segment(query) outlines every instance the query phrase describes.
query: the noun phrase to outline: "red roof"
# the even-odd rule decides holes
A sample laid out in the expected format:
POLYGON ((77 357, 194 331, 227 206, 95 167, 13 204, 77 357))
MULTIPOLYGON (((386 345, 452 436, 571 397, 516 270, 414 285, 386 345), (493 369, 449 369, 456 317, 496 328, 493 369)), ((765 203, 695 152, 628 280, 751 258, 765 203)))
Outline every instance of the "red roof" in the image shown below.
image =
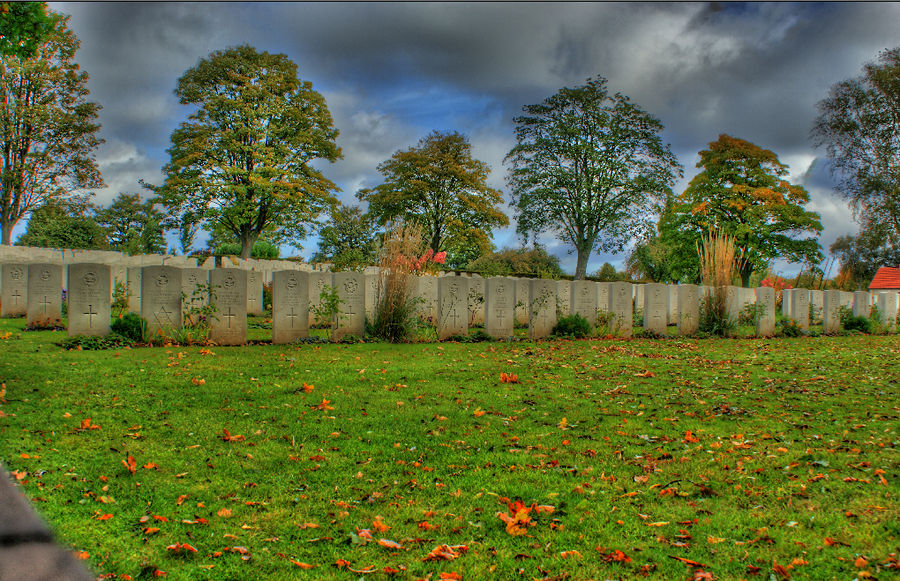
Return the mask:
POLYGON ((869 286, 869 290, 884 289, 900 289, 900 268, 890 267, 881 267, 876 274, 869 286))

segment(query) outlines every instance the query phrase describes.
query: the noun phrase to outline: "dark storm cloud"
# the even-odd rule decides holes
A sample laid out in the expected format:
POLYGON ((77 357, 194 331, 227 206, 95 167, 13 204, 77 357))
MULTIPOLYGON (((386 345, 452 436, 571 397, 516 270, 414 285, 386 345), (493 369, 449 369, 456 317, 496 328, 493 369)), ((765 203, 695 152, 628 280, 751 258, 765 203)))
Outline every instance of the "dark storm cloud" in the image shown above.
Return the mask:
MULTIPOLYGON (((83 43, 77 60, 90 75, 91 98, 102 104, 101 121, 107 143, 98 156, 108 187, 104 197, 138 179, 159 180, 171 132, 189 113, 172 94, 178 77, 210 52, 243 43, 271 52, 283 52, 298 64, 299 74, 325 95, 339 131, 344 160, 321 167, 343 189, 342 199, 353 202, 356 189, 378 184, 377 165, 398 149, 407 148, 433 129, 458 130, 470 136, 475 155, 492 166, 491 186, 504 188, 503 158, 513 143, 513 119, 525 104, 538 103, 564 86, 574 86, 597 74, 608 78, 610 90, 621 91, 664 123, 666 138, 687 170, 675 190, 680 191, 696 171, 697 152, 725 132, 775 151, 812 193, 811 209, 821 212, 826 226, 822 242, 856 230, 843 201, 830 194, 830 178, 809 165, 824 152, 813 150, 808 135, 817 103, 835 82, 858 75, 863 63, 875 59, 879 50, 900 44, 900 4, 687 3, 387 3, 217 3, 52 4, 56 10, 72 15, 71 26, 83 43)), ((514 225, 494 238, 500 245, 515 243, 514 225)), ((593 270, 609 257, 594 257, 589 268, 593 270)), ((575 261, 559 248, 566 265, 575 261)))

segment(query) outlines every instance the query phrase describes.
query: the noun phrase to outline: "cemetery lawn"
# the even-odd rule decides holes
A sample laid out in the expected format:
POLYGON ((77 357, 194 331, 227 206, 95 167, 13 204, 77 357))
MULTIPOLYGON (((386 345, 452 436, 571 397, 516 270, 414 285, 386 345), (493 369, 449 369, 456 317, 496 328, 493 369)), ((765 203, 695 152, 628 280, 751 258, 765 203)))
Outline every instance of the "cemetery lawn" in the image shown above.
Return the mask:
POLYGON ((0 458, 64 545, 76 552, 95 573, 119 579, 147 579, 166 571, 169 579, 360 579, 442 579, 806 579, 897 578, 900 537, 900 434, 900 345, 895 335, 757 340, 601 340, 460 344, 254 345, 241 348, 168 347, 68 352, 55 345, 65 332, 23 332, 24 319, 0 321, 0 458), (516 375, 515 382, 501 382, 501 373, 516 375))

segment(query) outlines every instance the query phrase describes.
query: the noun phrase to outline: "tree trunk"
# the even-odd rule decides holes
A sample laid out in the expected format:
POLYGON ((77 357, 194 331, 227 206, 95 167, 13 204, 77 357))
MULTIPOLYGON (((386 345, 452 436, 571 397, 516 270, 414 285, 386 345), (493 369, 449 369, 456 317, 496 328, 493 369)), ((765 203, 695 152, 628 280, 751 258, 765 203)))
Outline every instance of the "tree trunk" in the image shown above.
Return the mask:
POLYGON ((746 264, 740 269, 741 285, 743 287, 749 287, 750 277, 753 271, 752 265, 746 264))
POLYGON ((259 235, 251 231, 240 234, 241 244, 241 253, 240 258, 245 259, 249 259, 251 256, 252 247, 258 239, 259 235))
POLYGON ((574 278, 576 280, 584 280, 586 276, 586 270, 591 251, 591 246, 585 249, 581 248, 577 248, 577 263, 574 278))
POLYGON ((2 231, 2 245, 11 246, 11 235, 13 227, 13 224, 4 221, 0 226, 0 231, 2 231))

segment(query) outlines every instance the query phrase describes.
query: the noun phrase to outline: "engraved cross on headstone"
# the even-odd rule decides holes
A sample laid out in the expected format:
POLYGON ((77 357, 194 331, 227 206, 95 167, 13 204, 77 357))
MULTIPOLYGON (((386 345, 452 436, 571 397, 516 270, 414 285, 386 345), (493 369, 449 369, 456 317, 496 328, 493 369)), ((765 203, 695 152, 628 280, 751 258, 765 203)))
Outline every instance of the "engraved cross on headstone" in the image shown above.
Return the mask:
POLYGON ((14 305, 18 305, 18 298, 23 295, 20 294, 18 289, 14 289, 12 296, 14 301, 14 305))
POLYGON ((52 304, 48 299, 46 295, 45 294, 44 299, 40 304, 43 305, 43 314, 46 315, 48 307, 52 304))
POLYGON ((93 316, 96 316, 100 313, 93 312, 92 305, 93 304, 89 304, 88 308, 88 312, 84 313, 83 314, 89 317, 89 328, 93 328, 92 327, 93 316))
POLYGON ((285 316, 290 319, 290 327, 293 328, 294 326, 294 320, 298 315, 294 313, 294 308, 292 305, 290 313, 289 313, 285 316))
POLYGON ((229 305, 227 313, 223 313, 223 316, 228 320, 227 322, 227 326, 230 330, 231 326, 231 320, 236 316, 232 311, 232 309, 229 305))

